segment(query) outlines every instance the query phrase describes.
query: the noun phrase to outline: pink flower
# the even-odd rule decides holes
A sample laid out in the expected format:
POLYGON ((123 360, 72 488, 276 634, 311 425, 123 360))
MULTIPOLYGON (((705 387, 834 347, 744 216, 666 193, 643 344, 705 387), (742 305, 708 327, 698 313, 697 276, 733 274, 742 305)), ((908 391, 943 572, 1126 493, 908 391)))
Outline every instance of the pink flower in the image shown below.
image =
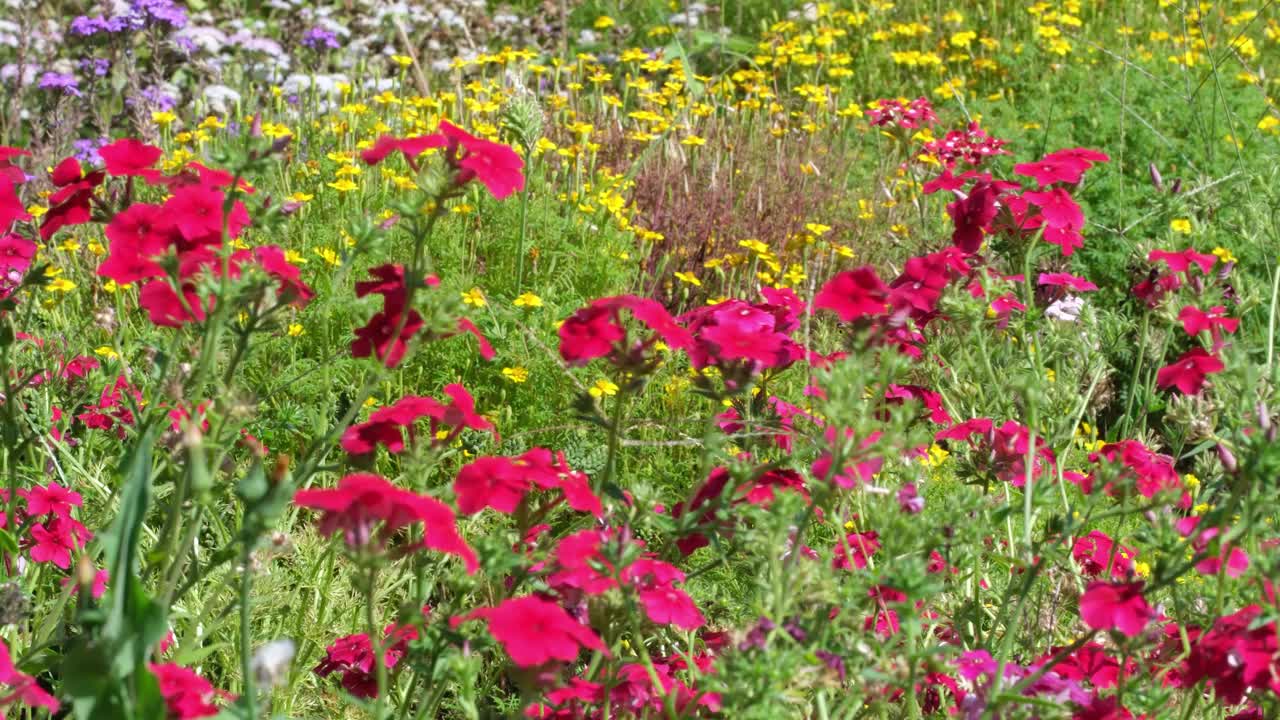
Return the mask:
POLYGON ((69 490, 55 483, 42 487, 38 486, 30 489, 19 489, 16 493, 27 501, 27 517, 37 517, 49 514, 53 514, 65 519, 70 519, 70 509, 82 505, 82 497, 78 493, 69 490))
POLYGON ((1054 187, 1046 191, 1029 191, 1022 194, 1025 199, 1039 207, 1045 223, 1049 227, 1053 228, 1078 230, 1084 227, 1084 218, 1082 210, 1067 191, 1060 187, 1054 187))
POLYGON ((1210 273, 1217 259, 1215 255, 1198 253, 1193 249, 1189 248, 1184 250, 1176 252, 1161 250, 1152 250, 1147 257, 1149 262, 1163 262, 1171 271, 1176 273, 1188 271, 1191 265, 1197 265, 1203 273, 1210 273))
POLYGON ((18 670, 13 662, 8 646, 0 639, 0 683, 9 687, 9 692, 0 696, 0 708, 18 702, 29 707, 43 707, 51 713, 57 712, 60 706, 59 701, 39 686, 35 678, 18 670))
POLYGON ((1096 630, 1116 630, 1131 638, 1141 633, 1155 614, 1142 595, 1144 582, 1122 584, 1096 581, 1089 584, 1079 601, 1080 614, 1087 626, 1096 630))
POLYGON ((1238 329, 1239 319, 1226 316, 1226 308, 1222 306, 1213 306, 1207 313, 1191 305, 1187 305, 1180 310, 1178 317, 1186 333, 1193 337, 1208 329, 1215 343, 1220 341, 1222 333, 1232 334, 1238 329))
POLYGON ((1041 273, 1036 280, 1039 285, 1056 286, 1066 286, 1078 292, 1085 292, 1099 290, 1097 285, 1083 278, 1072 275, 1068 273, 1041 273))
POLYGON ((872 266, 864 266, 853 270, 842 272, 833 277, 823 286, 814 299, 814 308, 832 310, 843 322, 851 322, 861 317, 878 315, 884 312, 888 289, 876 274, 872 266))
POLYGON ((1173 363, 1160 369, 1157 373, 1156 383, 1161 389, 1175 387, 1185 395, 1196 395, 1203 389, 1207 376, 1225 370, 1225 365, 1221 360, 1199 346, 1186 352, 1173 363))
POLYGON ((463 617, 463 621, 477 618, 485 620, 490 633, 504 649, 517 666, 525 668, 540 666, 553 661, 571 662, 577 658, 582 648, 595 650, 607 656, 609 651, 594 631, 571 617, 559 604, 534 596, 523 596, 505 600, 496 607, 480 608, 463 617))
POLYGON ((878 540, 878 533, 874 531, 849 533, 843 540, 836 543, 832 567, 836 569, 862 569, 867 567, 869 557, 874 556, 881 546, 878 540))
POLYGON ((160 148, 149 145, 133 138, 123 138, 98 149, 98 154, 103 159, 107 173, 118 176, 131 176, 147 174, 164 153, 160 148))
POLYGON ((1138 555, 1134 549, 1121 547, 1102 531, 1094 530, 1087 535, 1077 539, 1072 549, 1072 556, 1081 567, 1081 573, 1087 577, 1098 577, 1109 570, 1111 577, 1123 579, 1129 576, 1133 567, 1133 559, 1138 555))
POLYGON ((220 712, 219 708, 212 704, 216 691, 212 685, 193 670, 173 663, 151 664, 148 667, 158 680, 161 695, 168 709, 168 717, 177 720, 186 720, 213 716, 220 712))
POLYGON ((501 200, 524 188, 523 159, 509 146, 475 137, 448 122, 441 120, 440 131, 448 142, 450 156, 457 158, 456 162, 460 170, 457 180, 458 184, 464 184, 473 178, 479 179, 496 199, 501 200))
MULTIPOLYGON (((340 684, 354 697, 368 699, 377 697, 378 691, 373 647, 368 634, 360 633, 339 638, 326 648, 326 654, 312 671, 317 675, 324 678, 336 672, 341 672, 340 684)), ((384 650, 382 654, 382 664, 388 669, 394 668, 408 651, 408 643, 418 637, 418 631, 411 625, 399 626, 392 624, 384 629, 384 650)))
POLYGON ((454 512, 438 500, 398 488, 380 476, 367 473, 358 473, 344 476, 335 489, 302 489, 294 495, 294 504, 320 511, 319 531, 327 537, 341 530, 348 547, 363 547, 374 541, 374 530, 378 530, 378 540, 385 544, 401 528, 420 523, 424 526, 424 547, 461 557, 470 575, 479 567, 475 554, 458 533, 454 512))

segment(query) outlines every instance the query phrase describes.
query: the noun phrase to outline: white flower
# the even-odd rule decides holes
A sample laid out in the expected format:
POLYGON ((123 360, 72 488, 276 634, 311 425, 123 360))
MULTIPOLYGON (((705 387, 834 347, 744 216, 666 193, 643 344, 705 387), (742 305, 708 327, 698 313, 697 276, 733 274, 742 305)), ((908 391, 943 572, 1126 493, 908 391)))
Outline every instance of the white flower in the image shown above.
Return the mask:
POLYGON ((1084 300, 1077 296, 1068 295, 1063 298, 1052 303, 1045 311, 1045 315, 1051 319, 1069 322, 1076 322, 1084 305, 1084 300))
POLYGON ((296 652, 296 646, 293 640, 286 638, 270 642, 257 649, 251 661, 251 667, 258 683, 269 687, 278 685, 286 678, 290 664, 296 652))

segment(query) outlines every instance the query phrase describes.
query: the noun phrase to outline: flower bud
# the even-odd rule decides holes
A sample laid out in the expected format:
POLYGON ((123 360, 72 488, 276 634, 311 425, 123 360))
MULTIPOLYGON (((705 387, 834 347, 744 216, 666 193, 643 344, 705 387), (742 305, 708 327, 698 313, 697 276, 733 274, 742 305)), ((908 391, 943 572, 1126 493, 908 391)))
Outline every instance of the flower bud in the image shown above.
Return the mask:
POLYGON ((1233 453, 1223 444, 1217 444, 1216 449, 1218 458, 1227 472, 1234 474, 1238 468, 1238 463, 1233 453))

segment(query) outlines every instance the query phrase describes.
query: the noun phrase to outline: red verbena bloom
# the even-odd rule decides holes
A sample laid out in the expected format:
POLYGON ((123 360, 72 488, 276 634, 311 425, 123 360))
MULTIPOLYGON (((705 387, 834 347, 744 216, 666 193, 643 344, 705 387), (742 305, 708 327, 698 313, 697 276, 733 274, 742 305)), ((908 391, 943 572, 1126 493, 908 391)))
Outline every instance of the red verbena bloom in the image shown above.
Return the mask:
POLYGON ((1086 292, 1098 290, 1098 286, 1086 279, 1072 275, 1068 273, 1041 273, 1036 280, 1039 285, 1056 286, 1063 286, 1068 287, 1078 292, 1086 292))
POLYGON ((486 622, 490 633, 518 667, 537 667, 553 661, 571 662, 577 658, 582 648, 595 650, 607 656, 608 649, 592 629, 576 620, 559 604, 534 596, 522 596, 508 599, 495 607, 480 608, 463 617, 463 621, 478 618, 486 622))
POLYGON ((162 663, 147 666, 157 678, 162 696, 168 709, 168 717, 177 720, 184 720, 214 716, 221 711, 212 702, 218 693, 210 683, 193 670, 173 663, 162 663))
POLYGON ((1180 310, 1178 318, 1187 334, 1194 337, 1207 330, 1211 333, 1214 342, 1220 342, 1222 333, 1232 334, 1238 329, 1239 319, 1228 317, 1224 306, 1213 306, 1207 312, 1188 304, 1180 310))
POLYGON ((81 549, 92 534, 76 520, 55 516, 42 524, 38 523, 33 525, 30 530, 30 558, 36 562, 49 562, 62 569, 69 569, 73 552, 81 549))
POLYGON ((320 511, 319 531, 327 537, 340 530, 348 547, 365 547, 374 540, 374 530, 378 530, 378 540, 384 544, 401 528, 420 523, 425 526, 424 547, 460 557, 471 574, 478 568, 477 557, 458 533, 454 512, 438 500, 399 488, 380 476, 367 473, 357 473, 343 477, 335 489, 300 489, 294 496, 294 504, 320 511))
POLYGON ((1097 577, 1109 571, 1112 578, 1127 579, 1133 570, 1133 560, 1137 554, 1135 550, 1121 546, 1101 531, 1093 530, 1087 535, 1076 539, 1072 549, 1072 556, 1080 566, 1082 574, 1088 577, 1097 577))
POLYGON ((55 698, 39 686, 35 678, 18 670, 13 661, 8 646, 0 639, 0 684, 7 686, 7 690, 0 690, 0 708, 16 703, 20 703, 29 707, 41 707, 53 713, 58 711, 60 704, 55 698))
MULTIPOLYGON (((373 647, 367 634, 361 633, 338 638, 326 648, 326 654, 312 671, 317 675, 324 678, 336 672, 341 672, 340 684, 354 697, 368 699, 377 697, 378 691, 373 647)), ((384 650, 382 654, 382 664, 388 669, 394 668, 408 651, 408 643, 418 637, 417 631, 412 625, 400 626, 393 624, 384 629, 384 650)))
POLYGON ((1055 187, 1045 191, 1028 191, 1023 194, 1023 198, 1039 207, 1046 226, 1052 228, 1080 230, 1084 225, 1083 211, 1066 190, 1060 187, 1055 187))
POLYGON ((1180 273, 1187 272, 1192 265, 1198 266, 1203 273, 1209 273, 1217 260, 1216 255, 1199 253, 1191 248, 1176 252, 1161 250, 1152 250, 1147 257, 1149 262, 1163 262, 1171 272, 1180 273))
MULTIPOLYGON (((1118 463, 1123 467, 1117 479, 1120 483, 1132 482, 1143 497, 1150 498, 1163 491, 1175 490, 1181 487, 1172 457, 1154 452, 1137 440, 1122 440, 1115 443, 1109 443, 1089 455, 1090 462, 1096 463, 1102 460, 1111 463, 1118 463)), ((1092 491, 1093 475, 1082 478, 1082 490, 1087 493, 1092 491)), ((1104 489, 1109 493, 1114 493, 1118 490, 1112 482, 1104 489)))
POLYGON ((1143 596, 1144 582, 1137 582, 1124 584, 1095 581, 1089 584, 1079 601, 1080 614, 1086 625, 1096 630, 1116 630, 1129 637, 1139 635, 1154 616, 1154 612, 1143 596))
POLYGON ((1159 388, 1176 388, 1185 395, 1196 395, 1203 389, 1208 375, 1222 372, 1225 368, 1224 362, 1199 346, 1184 353, 1173 363, 1160 369, 1157 373, 1156 383, 1159 388))
POLYGON ((82 505, 82 495, 54 483, 45 486, 28 489, 19 489, 16 493, 27 501, 27 517, 37 517, 52 514, 65 519, 70 519, 70 509, 82 505))
POLYGON ((836 569, 862 569, 867 567, 868 559, 880 549, 881 545, 878 540, 878 533, 874 531, 849 533, 843 540, 837 542, 834 549, 835 555, 832 562, 832 567, 836 569))
POLYGON ((1256 605, 1250 605, 1232 614, 1217 619, 1211 628, 1193 639, 1190 656, 1185 664, 1182 680, 1188 688, 1205 679, 1224 705, 1233 705, 1241 703, 1250 688, 1278 690, 1275 675, 1275 657, 1280 650, 1274 622, 1257 623, 1263 611, 1256 605))
POLYGON ((464 184, 474 178, 480 180, 495 198, 501 200, 524 188, 523 161, 511 147, 476 137, 442 119, 439 129, 448 142, 449 153, 460 170, 457 180, 458 184, 464 184))
POLYGON ((1216 554, 1211 554, 1196 565, 1196 570, 1204 575, 1215 576, 1220 572, 1231 578, 1238 578, 1248 569, 1250 562, 1248 554, 1243 550, 1219 539, 1224 533, 1223 529, 1215 527, 1200 529, 1199 524, 1202 518, 1198 516, 1188 516, 1177 521, 1176 528, 1181 535, 1192 539, 1192 546, 1197 554, 1206 552, 1212 547, 1215 540, 1219 543, 1216 554))
POLYGON ((31 215, 27 212, 18 195, 14 181, 8 176, 0 174, 0 232, 7 232, 15 221, 27 221, 32 219, 31 215))
POLYGON ((668 563, 647 558, 642 558, 635 561, 623 571, 623 579, 635 587, 641 604, 649 620, 660 625, 671 624, 686 630, 694 630, 705 624, 705 619, 693 600, 686 592, 675 587, 675 583, 684 581, 685 574, 668 563))
POLYGON ((843 322, 851 322, 862 317, 879 315, 884 312, 888 289, 876 274, 872 266, 864 266, 856 269, 839 273, 826 282, 814 299, 814 308, 832 310, 843 322))
POLYGON ((103 159, 106 171, 110 174, 118 176, 132 176, 149 174, 156 162, 162 157, 163 153, 161 149, 132 138, 123 138, 97 149, 99 156, 103 159))

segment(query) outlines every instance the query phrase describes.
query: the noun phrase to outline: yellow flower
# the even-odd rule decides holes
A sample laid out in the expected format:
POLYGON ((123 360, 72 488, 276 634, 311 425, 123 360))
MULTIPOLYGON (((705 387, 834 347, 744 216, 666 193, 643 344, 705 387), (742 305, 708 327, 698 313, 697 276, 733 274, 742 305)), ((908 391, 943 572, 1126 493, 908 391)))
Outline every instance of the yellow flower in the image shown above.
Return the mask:
POLYGON ((486 300, 482 291, 478 287, 474 287, 460 294, 464 303, 478 308, 486 306, 486 300))
POLYGON ((336 251, 330 248, 319 248, 314 251, 326 263, 332 266, 336 267, 341 265, 341 261, 340 257, 336 251))
POLYGON ((805 226, 806 230, 817 237, 821 237, 830 231, 832 227, 821 224, 815 223, 807 223, 805 226))
POLYGON ((36 219, 40 218, 48 212, 48 208, 38 205, 32 205, 27 208, 27 212, 36 219))
POLYGON ((600 30, 608 29, 615 26, 616 22, 611 17, 601 15, 593 23, 595 29, 600 30))
POLYGON ((602 378, 597 380, 588 390, 589 394, 593 397, 599 398, 605 396, 612 396, 617 394, 619 387, 614 383, 607 379, 602 378))
POLYGON ((289 202, 300 203, 310 202, 314 197, 314 195, 299 191, 293 193, 286 198, 289 202))
POLYGON ((299 323, 290 323, 287 329, 287 333, 289 337, 299 337, 305 333, 303 326, 299 323))
POLYGON ((104 345, 99 347, 94 350, 94 353, 99 356, 109 360, 118 358, 118 355, 114 349, 109 346, 104 345))
POLYGON ((706 144, 706 140, 703 138, 696 135, 688 135, 681 142, 682 145, 689 146, 702 146, 706 144))
POLYGON ((517 366, 515 367, 505 367, 501 370, 503 377, 512 382, 519 384, 527 381, 529 373, 524 367, 517 366))
POLYGON ((1151 569, 1149 563, 1138 561, 1133 564, 1134 573, 1143 578, 1150 576, 1151 569))
POLYGON ((153 111, 151 115, 153 122, 161 126, 167 126, 176 120, 177 116, 173 112, 167 111, 153 111))
POLYGON ((46 286, 49 291, 54 292, 68 293, 77 287, 74 283, 64 278, 59 277, 55 278, 46 286))
POLYGON ((543 302, 541 298, 532 292, 525 292, 514 299, 513 303, 516 307, 529 308, 538 308, 543 306, 543 302))
POLYGON ((1180 219, 1175 219, 1170 222, 1170 229, 1175 232, 1186 235, 1191 233, 1192 229, 1192 225, 1189 219, 1178 218, 1180 219))
POLYGON ((414 62, 410 56, 400 55, 392 55, 391 60, 401 67, 409 67, 414 62))
POLYGON ((346 178, 342 178, 335 182, 327 183, 327 186, 332 188, 341 193, 345 193, 357 189, 359 185, 346 178))
POLYGON ((59 247, 66 252, 74 252, 80 249, 81 245, 77 239, 73 237, 69 237, 62 242, 59 247))
POLYGON ((1216 247, 1210 252, 1220 259, 1224 263, 1235 263, 1239 260, 1233 255, 1229 249, 1222 247, 1216 247))
POLYGON ((696 286, 701 286, 702 284, 699 278, 691 273, 685 272, 674 272, 675 277, 684 283, 696 286))

